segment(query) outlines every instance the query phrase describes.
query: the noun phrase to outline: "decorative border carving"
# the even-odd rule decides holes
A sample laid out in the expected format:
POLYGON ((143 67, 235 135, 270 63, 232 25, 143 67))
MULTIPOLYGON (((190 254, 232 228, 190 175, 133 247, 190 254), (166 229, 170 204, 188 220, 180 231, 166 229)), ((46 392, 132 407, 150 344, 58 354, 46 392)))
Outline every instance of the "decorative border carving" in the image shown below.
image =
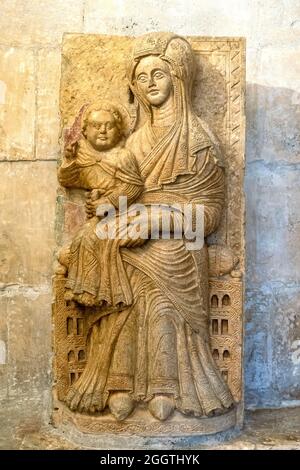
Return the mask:
POLYGON ((207 435, 228 430, 237 424, 237 409, 233 408, 225 414, 220 416, 209 418, 197 418, 185 416, 177 412, 166 422, 160 422, 151 417, 151 422, 147 413, 147 422, 143 418, 144 409, 138 408, 133 414, 124 421, 118 422, 110 415, 92 416, 76 413, 72 413, 68 408, 59 403, 59 411, 54 414, 54 424, 58 424, 64 426, 75 425, 78 430, 83 433, 96 434, 110 434, 127 435, 129 434, 143 436, 179 436, 196 434, 199 435, 207 435))

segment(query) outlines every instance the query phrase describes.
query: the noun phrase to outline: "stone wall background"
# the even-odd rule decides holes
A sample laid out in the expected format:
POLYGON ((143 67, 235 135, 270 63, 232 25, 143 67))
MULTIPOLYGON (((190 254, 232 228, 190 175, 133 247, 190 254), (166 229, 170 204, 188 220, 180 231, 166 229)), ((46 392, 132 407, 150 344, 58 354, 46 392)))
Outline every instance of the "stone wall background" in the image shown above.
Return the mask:
POLYGON ((168 30, 184 35, 245 36, 247 40, 247 145, 246 149, 247 271, 245 346, 246 407, 292 406, 300 403, 300 184, 300 5, 298 0, 133 0, 0 0, 0 167, 1 171, 0 298, 0 421, 4 423, 0 432, 0 447, 15 447, 25 432, 34 431, 49 420, 51 405, 51 290, 52 258, 55 247, 56 163, 59 153, 59 112, 58 108, 62 33, 79 32, 106 34, 137 35, 150 31, 168 30))

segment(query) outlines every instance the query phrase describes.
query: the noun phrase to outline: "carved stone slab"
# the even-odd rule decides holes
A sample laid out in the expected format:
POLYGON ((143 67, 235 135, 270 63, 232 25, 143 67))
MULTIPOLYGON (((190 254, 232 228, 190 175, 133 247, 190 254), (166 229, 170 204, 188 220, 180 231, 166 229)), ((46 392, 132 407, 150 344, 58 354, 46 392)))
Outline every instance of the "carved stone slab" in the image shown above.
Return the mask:
MULTIPOLYGON (((120 423, 108 413, 93 416, 70 411, 62 402, 65 398, 71 386, 81 375, 85 367, 87 356, 86 340, 89 328, 85 307, 64 299, 66 278, 59 271, 54 277, 53 325, 54 329, 53 345, 54 351, 54 424, 59 425, 74 424, 80 431, 92 433, 124 433, 144 435, 166 435, 213 434, 241 424, 243 411, 242 357, 243 340, 244 244, 244 198, 243 193, 245 120, 244 107, 245 83, 245 41, 241 38, 222 38, 188 37, 196 59, 196 71, 192 94, 194 107, 197 113, 213 132, 215 146, 222 157, 225 173, 225 206, 219 228, 208 239, 209 245, 227 246, 239 262, 232 271, 222 274, 222 269, 212 268, 209 280, 210 336, 210 346, 216 364, 229 387, 236 403, 236 407, 225 415, 208 418, 186 417, 177 412, 166 422, 157 422, 147 411, 143 405, 138 406, 132 415, 120 423)), ((66 34, 63 45, 60 108, 62 120, 62 134, 72 126, 82 106, 101 99, 117 101, 126 107, 129 112, 133 127, 136 117, 136 109, 129 99, 126 72, 128 58, 134 38, 125 37, 75 34, 66 34)), ((84 198, 81 190, 59 188, 57 207, 57 238, 59 246, 71 240, 84 221, 84 198)), ((217 260, 210 259, 211 263, 221 263, 222 252, 217 260)))

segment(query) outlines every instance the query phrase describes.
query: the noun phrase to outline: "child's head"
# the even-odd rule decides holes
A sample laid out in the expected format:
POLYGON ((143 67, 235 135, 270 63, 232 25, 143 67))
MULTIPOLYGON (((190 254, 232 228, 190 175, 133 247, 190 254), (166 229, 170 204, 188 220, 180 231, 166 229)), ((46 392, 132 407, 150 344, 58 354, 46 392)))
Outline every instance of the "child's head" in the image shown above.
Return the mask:
POLYGON ((84 113, 82 121, 82 133, 95 150, 100 151, 108 150, 114 147, 121 139, 124 135, 124 125, 122 115, 117 106, 104 101, 89 106, 84 113))

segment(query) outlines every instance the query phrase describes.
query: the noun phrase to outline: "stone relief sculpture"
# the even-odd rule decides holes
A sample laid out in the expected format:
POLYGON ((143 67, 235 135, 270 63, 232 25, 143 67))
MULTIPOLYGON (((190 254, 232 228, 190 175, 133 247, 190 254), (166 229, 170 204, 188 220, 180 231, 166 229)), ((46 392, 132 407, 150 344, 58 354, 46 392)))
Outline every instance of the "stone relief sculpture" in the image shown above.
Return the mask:
MULTIPOLYGON (((172 213, 171 234, 183 214, 178 208, 191 205, 192 227, 195 231, 197 205, 204 206, 204 239, 218 229, 224 208, 225 192, 225 176, 224 169, 211 133, 195 112, 192 101, 192 88, 194 76, 194 53, 188 40, 170 33, 151 33, 136 39, 131 56, 127 63, 127 81, 137 109, 135 127, 127 139, 129 115, 122 105, 100 100, 85 107, 79 118, 81 131, 67 144, 58 173, 59 183, 66 188, 80 188, 88 191, 85 204, 86 219, 78 231, 59 252, 54 284, 56 299, 54 314, 56 333, 55 344, 58 397, 75 415, 83 414, 86 426, 91 416, 126 424, 140 409, 144 411, 139 423, 172 421, 176 413, 182 421, 192 419, 195 433, 198 421, 204 417, 214 420, 234 413, 241 389, 240 376, 230 390, 228 376, 219 364, 228 365, 235 348, 230 337, 227 342, 217 336, 232 334, 241 341, 241 285, 238 271, 234 271, 239 259, 229 247, 204 244, 200 249, 188 249, 184 234, 179 238, 151 237, 150 210, 157 205, 162 210, 175 204, 178 210, 172 213), (97 225, 102 218, 96 210, 102 204, 108 204, 114 207, 118 233, 111 239, 100 239, 97 234, 97 225), (131 223, 130 206, 134 201, 146 207, 146 217, 139 217, 139 237, 128 237, 128 227, 131 223), (129 222, 124 236, 120 219, 124 215, 119 205, 120 197, 127 196, 129 222), (62 356, 64 364, 75 362, 75 352, 81 367, 77 372, 66 373, 60 362, 62 356)), ((162 213, 157 231, 162 234, 162 213)), ((201 432, 209 432, 209 425, 203 426, 201 432)))

